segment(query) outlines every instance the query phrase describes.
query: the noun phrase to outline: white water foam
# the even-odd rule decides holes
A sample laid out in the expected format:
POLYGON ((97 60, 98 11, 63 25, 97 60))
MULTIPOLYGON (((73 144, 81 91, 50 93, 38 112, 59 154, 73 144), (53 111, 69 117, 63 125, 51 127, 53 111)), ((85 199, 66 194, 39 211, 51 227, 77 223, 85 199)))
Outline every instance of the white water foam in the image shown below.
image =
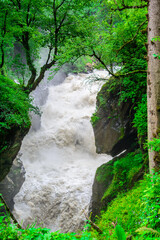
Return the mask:
POLYGON ((90 118, 95 109, 96 96, 101 84, 103 83, 97 82, 88 83, 85 78, 98 74, 102 78, 108 77, 107 72, 95 70, 94 73, 88 74, 69 75, 64 82, 56 86, 50 86, 48 98, 45 104, 42 108, 41 126, 38 131, 31 131, 25 138, 22 145, 21 152, 23 153, 22 158, 26 172, 26 179, 20 191, 15 198, 15 206, 14 213, 19 222, 25 227, 34 222, 55 231, 60 229, 62 232, 75 231, 83 226, 85 218, 83 210, 87 211, 91 196, 92 186, 95 172, 98 166, 111 159, 111 157, 106 155, 98 155, 95 150, 93 130, 90 122, 90 118))

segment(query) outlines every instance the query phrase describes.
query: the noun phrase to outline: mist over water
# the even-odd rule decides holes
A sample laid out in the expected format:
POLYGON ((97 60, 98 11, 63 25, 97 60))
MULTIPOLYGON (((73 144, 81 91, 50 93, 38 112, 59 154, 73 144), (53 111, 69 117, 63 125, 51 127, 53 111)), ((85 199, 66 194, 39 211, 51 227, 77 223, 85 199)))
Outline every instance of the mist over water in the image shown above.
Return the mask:
MULTIPOLYGON (((71 74, 63 81, 58 85, 52 85, 47 88, 48 96, 41 107, 42 114, 41 121, 35 120, 33 125, 35 126, 24 139, 21 150, 23 163, 26 170, 26 179, 20 191, 15 198, 15 206, 14 213, 19 222, 25 227, 29 224, 35 222, 51 229, 52 231, 61 230, 62 232, 75 231, 82 227, 85 219, 83 210, 88 211, 88 206, 90 201, 93 181, 97 167, 111 159, 111 157, 106 155, 97 155, 95 148, 93 131, 90 121, 90 117, 95 110, 96 96, 99 89, 102 84, 101 82, 89 82, 87 78, 97 74, 101 77, 108 78, 107 71, 102 71, 94 70, 94 72, 89 74, 81 74, 75 75, 71 74), (39 126, 36 130, 36 121, 39 126)), ((38 91, 35 95, 38 100, 38 91)))

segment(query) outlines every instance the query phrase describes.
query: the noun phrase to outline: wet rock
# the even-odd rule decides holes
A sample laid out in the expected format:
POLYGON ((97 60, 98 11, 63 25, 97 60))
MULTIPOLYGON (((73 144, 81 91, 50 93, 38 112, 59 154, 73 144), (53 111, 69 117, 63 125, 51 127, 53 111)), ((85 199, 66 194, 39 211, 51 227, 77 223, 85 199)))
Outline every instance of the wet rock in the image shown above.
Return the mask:
POLYGON ((108 91, 109 84, 107 83, 102 86, 100 91, 97 96, 97 110, 96 115, 97 119, 99 119, 93 127, 94 131, 96 149, 97 153, 106 153, 115 156, 120 153, 124 150, 133 147, 133 145, 136 141, 137 135, 136 130, 132 127, 133 115, 133 104, 131 101, 119 103, 119 98, 120 86, 118 86, 112 91, 108 91))
POLYGON ((145 170, 144 158, 142 157, 142 153, 140 149, 137 149, 137 150, 131 153, 127 154, 128 152, 127 151, 123 153, 118 157, 116 157, 110 161, 102 165, 97 169, 94 181, 92 188, 92 196, 90 204, 90 208, 89 210, 91 215, 91 219, 94 221, 96 216, 99 216, 101 211, 107 209, 109 203, 115 198, 116 198, 119 193, 123 192, 123 193, 127 191, 133 187, 135 183, 136 182, 142 179, 144 174, 145 170))
POLYGON ((2 194, 3 198, 5 201, 10 210, 12 211, 14 206, 14 199, 13 201, 14 196, 18 193, 25 180, 25 169, 24 169, 22 161, 21 161, 19 156, 17 156, 17 157, 13 162, 13 164, 9 172, 5 178, 0 182, 0 193, 2 194))
POLYGON ((29 129, 29 127, 20 128, 14 127, 12 128, 1 135, 0 144, 2 151, 1 149, 0 156, 0 182, 2 181, 9 172, 13 162, 17 155, 20 149, 24 136, 28 133, 29 129))
MULTIPOLYGON (((93 220, 94 221, 96 216, 99 216, 104 204, 101 200, 106 190, 110 185, 113 179, 113 167, 114 163, 116 160, 116 158, 104 164, 99 167, 96 172, 93 185, 92 188, 92 195, 89 208, 89 211, 91 215, 91 220, 93 220)), ((111 202, 111 199, 110 200, 111 202)))

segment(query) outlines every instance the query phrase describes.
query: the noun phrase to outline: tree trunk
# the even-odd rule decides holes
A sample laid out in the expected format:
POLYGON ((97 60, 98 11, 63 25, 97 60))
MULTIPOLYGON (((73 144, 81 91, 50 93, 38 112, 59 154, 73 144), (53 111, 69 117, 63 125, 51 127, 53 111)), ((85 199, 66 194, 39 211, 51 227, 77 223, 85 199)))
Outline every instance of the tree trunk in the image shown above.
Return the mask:
MULTIPOLYGON (((150 141, 154 138, 157 138, 160 133, 160 60, 158 57, 154 57, 153 53, 154 54, 156 54, 160 55, 160 41, 154 41, 153 38, 157 37, 155 36, 160 36, 160 0, 149 0, 149 7, 148 12, 149 16, 148 31, 148 74, 147 81, 148 111, 148 141, 150 141)), ((159 168, 160 166, 160 154, 157 153, 153 151, 149 151, 149 167, 150 171, 155 168, 159 168)))

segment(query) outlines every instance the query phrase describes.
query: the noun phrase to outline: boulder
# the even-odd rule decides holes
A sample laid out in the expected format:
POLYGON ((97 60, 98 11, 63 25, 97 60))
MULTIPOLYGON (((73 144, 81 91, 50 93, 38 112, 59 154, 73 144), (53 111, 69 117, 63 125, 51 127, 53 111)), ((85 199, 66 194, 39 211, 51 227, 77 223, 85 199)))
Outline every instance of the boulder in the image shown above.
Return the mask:
MULTIPOLYGON (((113 91, 109 91, 109 83, 105 83, 102 87, 100 91, 97 96, 97 110, 95 115, 98 120, 93 124, 93 128, 95 137, 95 141, 96 149, 97 153, 105 153, 110 155, 115 156, 125 150, 132 147, 137 141, 137 133, 135 127, 134 129, 132 124, 133 118, 133 104, 131 101, 123 102, 119 103, 119 98, 120 86, 117 86, 113 91)), ((111 77, 110 82, 113 81, 111 77)))
POLYGON ((127 154, 127 152, 123 153, 118 157, 116 157, 110 161, 102 165, 97 169, 94 181, 92 188, 92 195, 90 203, 89 212, 90 212, 92 221, 94 221, 96 216, 99 216, 101 211, 107 209, 108 205, 119 193, 123 192, 123 193, 127 191, 133 187, 135 183, 136 182, 143 178, 144 173, 145 171, 145 167, 144 160, 142 156, 142 153, 140 149, 135 150, 137 151, 127 154))
POLYGON ((1 135, 0 144, 1 148, 0 155, 0 182, 2 181, 9 172, 13 162, 17 155, 19 151, 24 137, 28 132, 30 127, 26 127, 22 128, 13 127, 13 128, 5 132, 6 133, 1 135))
POLYGON ((8 174, 0 183, 0 193, 2 194, 3 198, 5 201, 11 212, 13 210, 14 204, 14 199, 13 201, 14 196, 18 193, 25 180, 25 170, 19 156, 17 156, 17 157, 13 162, 13 164, 8 174))
MULTIPOLYGON (((116 159, 114 159, 110 161, 109 162, 102 165, 98 168, 95 175, 94 182, 92 188, 92 195, 89 208, 89 212, 91 216, 91 220, 94 221, 96 216, 100 216, 100 212, 103 208, 104 203, 101 200, 106 190, 110 185, 112 183, 113 177, 113 166, 116 159)), ((111 199, 110 200, 111 202, 111 199)))

